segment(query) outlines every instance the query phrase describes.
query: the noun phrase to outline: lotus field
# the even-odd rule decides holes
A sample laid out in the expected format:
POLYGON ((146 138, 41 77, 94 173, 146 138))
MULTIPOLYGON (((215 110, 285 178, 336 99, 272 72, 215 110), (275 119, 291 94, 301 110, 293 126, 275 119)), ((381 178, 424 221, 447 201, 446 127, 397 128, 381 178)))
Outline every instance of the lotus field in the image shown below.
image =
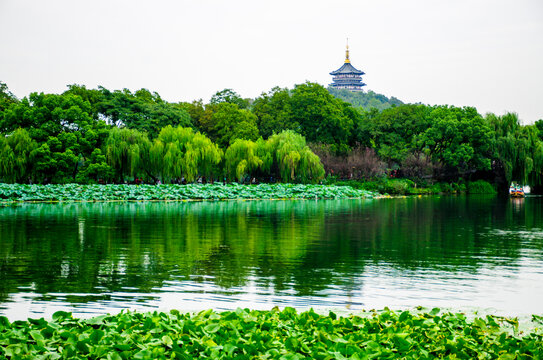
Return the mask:
POLYGON ((57 185, 38 185, 0 184, 0 202, 49 201, 117 201, 126 200, 130 201, 147 200, 219 200, 242 199, 334 199, 357 198, 372 198, 377 194, 364 190, 359 190, 346 186, 313 185, 295 184, 274 184, 242 185, 235 183, 223 185, 215 182, 215 184, 161 185, 81 185, 77 184, 57 185))
POLYGON ((0 358, 17 359, 171 359, 422 359, 445 358, 460 359, 543 359, 543 336, 541 330, 533 329, 531 333, 519 334, 517 320, 491 316, 469 320, 461 313, 440 313, 439 308, 427 313, 382 311, 339 317, 331 311, 328 315, 319 315, 312 310, 300 313, 290 307, 281 311, 276 308, 269 311, 253 311, 240 309, 219 313, 209 310, 194 314, 184 314, 177 311, 146 313, 123 312, 114 316, 101 316, 85 320, 73 318, 70 313, 60 311, 54 314, 51 322, 43 319, 11 322, 6 318, 0 316, 0 358))

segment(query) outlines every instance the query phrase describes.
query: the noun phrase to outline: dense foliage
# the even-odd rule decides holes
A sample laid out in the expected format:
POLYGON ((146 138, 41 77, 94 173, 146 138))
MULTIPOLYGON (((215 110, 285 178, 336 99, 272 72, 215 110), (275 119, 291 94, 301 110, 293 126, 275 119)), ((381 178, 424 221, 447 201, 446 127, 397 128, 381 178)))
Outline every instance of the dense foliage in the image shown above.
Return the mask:
POLYGON ((543 335, 537 330, 519 337, 517 320, 491 316, 469 320, 461 313, 441 313, 438 308, 426 313, 384 311, 368 313, 364 316, 338 316, 332 312, 323 316, 311 310, 300 313, 290 307, 283 310, 257 311, 242 309, 220 313, 209 310, 194 314, 182 313, 178 311, 145 313, 121 313, 115 316, 101 316, 89 319, 75 319, 68 313, 60 311, 54 314, 52 320, 32 319, 10 323, 6 317, 0 317, 0 357, 11 359, 62 358, 147 359, 279 359, 283 360, 308 359, 427 359, 450 357, 459 359, 488 358, 510 359, 525 358, 543 358, 543 335), (509 324, 513 331, 508 331, 509 324))
POLYGON ((384 95, 376 93, 370 90, 366 92, 354 92, 344 89, 338 89, 330 87, 328 89, 331 94, 340 99, 353 105, 353 107, 368 110, 372 109, 383 110, 395 106, 403 105, 404 103, 400 100, 394 97, 389 98, 384 95))
POLYGON ((337 186, 348 186, 359 189, 375 192, 382 194, 395 195, 419 195, 442 194, 481 194, 494 195, 498 192, 493 185, 483 180, 479 180, 472 182, 464 182, 461 178, 459 182, 436 182, 432 183, 424 182, 417 184, 413 181, 405 178, 400 179, 396 178, 378 178, 374 180, 358 181, 354 180, 346 181, 328 181, 337 186))
POLYGON ((496 159, 496 165, 507 182, 514 180, 523 183, 527 183, 540 187, 543 183, 543 126, 543 120, 539 120, 535 125, 521 126, 517 114, 507 114, 503 116, 497 116, 493 114, 487 114, 487 120, 494 132, 495 136, 494 156, 496 159))
POLYGON ((23 183, 72 183, 121 182, 143 179, 147 182, 191 182, 199 178, 207 180, 250 181, 317 182, 327 176, 343 179, 370 180, 386 177, 408 178, 418 185, 424 183, 487 180, 504 190, 512 182, 528 184, 541 192, 543 181, 543 120, 523 127, 516 114, 482 116, 474 108, 439 105, 403 104, 398 100, 371 93, 355 93, 339 90, 328 90, 318 84, 307 82, 288 89, 276 87, 254 99, 244 99, 231 89, 218 91, 207 104, 202 101, 172 103, 165 101, 157 94, 144 89, 133 92, 127 90, 89 89, 73 84, 62 94, 33 93, 19 101, 4 84, 0 83, 0 156, 0 181, 23 183))
POLYGON ((361 189, 356 189, 346 186, 336 186, 293 184, 262 184, 250 186, 244 186, 236 183, 224 184, 199 184, 177 185, 173 184, 163 185, 145 185, 133 186, 121 184, 117 185, 81 185, 77 184, 57 185, 36 185, 0 184, 0 202, 31 201, 97 201, 120 200, 186 200, 190 199, 205 200, 248 199, 327 199, 370 198, 374 196, 372 192, 361 189))

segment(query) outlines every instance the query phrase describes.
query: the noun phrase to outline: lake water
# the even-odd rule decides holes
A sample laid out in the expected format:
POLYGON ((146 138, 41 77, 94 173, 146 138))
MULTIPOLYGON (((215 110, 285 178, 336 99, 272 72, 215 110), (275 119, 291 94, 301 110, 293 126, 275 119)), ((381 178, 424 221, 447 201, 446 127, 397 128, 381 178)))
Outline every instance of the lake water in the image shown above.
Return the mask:
POLYGON ((367 309, 424 307, 483 308, 505 315, 538 314, 543 313, 543 200, 537 197, 515 200, 487 197, 415 197, 395 199, 357 200, 182 202, 28 204, 0 207, 0 314, 13 319, 48 317, 57 310, 71 311, 75 315, 85 317, 106 313, 117 313, 123 309, 151 310, 176 308, 183 312, 211 308, 222 310, 246 307, 257 309, 291 306, 301 309, 310 307, 352 310, 367 309))

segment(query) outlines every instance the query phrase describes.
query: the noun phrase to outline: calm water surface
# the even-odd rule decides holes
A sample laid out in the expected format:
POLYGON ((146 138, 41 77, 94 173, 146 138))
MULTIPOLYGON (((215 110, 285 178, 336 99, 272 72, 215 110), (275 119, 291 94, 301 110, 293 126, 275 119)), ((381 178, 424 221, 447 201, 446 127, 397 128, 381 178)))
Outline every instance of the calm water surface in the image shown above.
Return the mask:
POLYGON ((489 197, 425 197, 419 198, 364 200, 184 202, 103 203, 75 204, 25 204, 0 208, 0 314, 13 319, 48 317, 57 310, 64 310, 85 317, 128 309, 146 310, 175 308, 185 312, 211 308, 222 310, 243 307, 266 309, 273 307, 364 309, 403 308, 416 306, 491 309, 504 315, 539 314, 543 313, 543 200, 535 197, 518 201, 489 197))

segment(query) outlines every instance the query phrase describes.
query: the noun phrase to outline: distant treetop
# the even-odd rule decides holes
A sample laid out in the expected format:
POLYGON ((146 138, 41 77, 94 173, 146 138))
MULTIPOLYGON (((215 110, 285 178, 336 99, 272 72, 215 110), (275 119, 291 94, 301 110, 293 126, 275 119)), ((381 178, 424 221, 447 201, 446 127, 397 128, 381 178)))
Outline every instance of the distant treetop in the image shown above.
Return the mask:
POLYGON ((329 86, 328 90, 332 95, 346 102, 350 103, 353 107, 368 110, 374 108, 380 111, 394 106, 398 106, 404 104, 402 101, 394 97, 389 98, 384 95, 376 93, 372 91, 362 92, 354 92, 344 89, 336 89, 329 86))

